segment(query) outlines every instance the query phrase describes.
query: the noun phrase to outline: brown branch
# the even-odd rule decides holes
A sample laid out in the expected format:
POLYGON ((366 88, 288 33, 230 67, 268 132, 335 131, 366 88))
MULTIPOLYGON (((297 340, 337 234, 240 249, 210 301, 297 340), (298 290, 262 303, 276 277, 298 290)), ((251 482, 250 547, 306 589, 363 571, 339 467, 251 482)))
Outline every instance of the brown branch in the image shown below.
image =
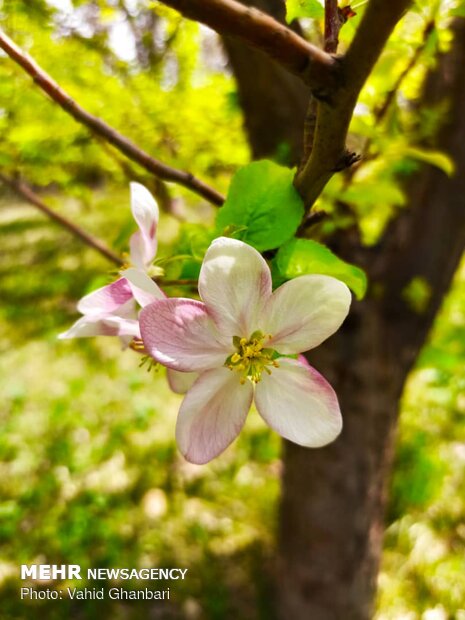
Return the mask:
POLYGON ((238 37, 250 45, 261 50, 305 81, 317 98, 326 99, 330 96, 338 80, 338 61, 329 54, 311 44, 287 27, 268 15, 255 8, 245 6, 235 0, 161 0, 161 2, 177 10, 187 18, 201 22, 221 34, 238 37))
POLYGON ((178 219, 182 219, 175 209, 174 202, 167 186, 162 180, 157 177, 150 177, 151 181, 148 184, 146 178, 136 172, 128 161, 124 157, 120 156, 119 152, 99 136, 95 136, 102 148, 115 163, 117 164, 128 181, 136 181, 147 186, 153 194, 162 210, 167 213, 178 219))
POLYGON ((121 258, 105 245, 102 241, 88 233, 65 217, 56 212, 49 207, 33 192, 31 188, 22 181, 18 179, 9 177, 0 172, 0 181, 11 188, 15 192, 50 218, 77 237, 87 245, 97 251, 107 259, 119 266, 125 265, 123 259, 121 258))
POLYGON ((295 184, 304 199, 307 210, 309 210, 333 174, 349 166, 357 159, 356 155, 347 151, 345 145, 346 138, 355 105, 362 87, 370 74, 393 29, 409 6, 411 0, 371 0, 368 6, 351 45, 344 57, 340 59, 342 78, 341 85, 333 97, 334 105, 319 101, 318 112, 313 146, 311 154, 305 165, 297 174, 295 184))
POLYGON ((78 121, 113 145, 130 159, 161 179, 177 183, 196 193, 212 203, 219 206, 224 203, 224 197, 213 188, 195 177, 190 173, 173 168, 152 157, 123 135, 99 118, 89 113, 74 100, 28 55, 19 47, 0 29, 0 48, 32 77, 34 81, 50 98, 78 121))
MULTIPOLYGON (((338 5, 338 0, 325 0, 325 18, 324 41, 324 50, 329 53, 336 53, 339 41, 339 32, 343 23, 338 5)), ((304 126, 304 144, 302 161, 299 169, 302 169, 310 156, 313 146, 317 118, 318 104, 314 96, 310 95, 304 126)))
POLYGON ((306 216, 300 225, 296 233, 296 237, 305 237, 310 228, 326 220, 330 217, 329 213, 323 210, 317 210, 313 211, 306 216))
POLYGON ((338 0, 325 0, 325 18, 324 41, 324 50, 328 53, 336 53, 339 41, 339 32, 342 25, 338 5, 338 0))

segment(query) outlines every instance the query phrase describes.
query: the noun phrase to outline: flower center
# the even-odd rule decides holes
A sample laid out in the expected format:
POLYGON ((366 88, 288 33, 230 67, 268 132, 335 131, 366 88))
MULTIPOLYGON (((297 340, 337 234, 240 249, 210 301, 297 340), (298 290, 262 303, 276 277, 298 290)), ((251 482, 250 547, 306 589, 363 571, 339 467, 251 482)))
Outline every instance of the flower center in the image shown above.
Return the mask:
POLYGON ((270 367, 279 368, 279 363, 275 360, 280 356, 275 350, 264 346, 264 341, 271 339, 271 335, 265 336, 261 331, 256 331, 248 338, 241 338, 237 336, 233 336, 233 343, 237 351, 227 358, 225 362, 225 366, 232 370, 238 371, 242 376, 240 381, 243 385, 247 379, 255 383, 260 381, 263 370, 271 375, 270 367))

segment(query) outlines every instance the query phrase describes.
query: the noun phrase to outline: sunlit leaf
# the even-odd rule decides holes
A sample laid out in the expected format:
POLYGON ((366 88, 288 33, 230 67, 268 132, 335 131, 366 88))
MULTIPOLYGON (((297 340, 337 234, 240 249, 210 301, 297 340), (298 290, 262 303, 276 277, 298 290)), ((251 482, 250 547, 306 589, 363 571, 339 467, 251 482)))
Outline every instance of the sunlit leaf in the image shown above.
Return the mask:
POLYGON ((292 237, 300 222, 304 212, 303 202, 293 185, 294 173, 287 168, 279 166, 271 161, 264 160, 252 163, 240 169, 233 178, 224 206, 219 210, 216 222, 219 234, 229 234, 250 244, 261 251, 277 248, 292 237))
POLYGON ((321 19, 324 15, 324 9, 321 3, 317 0, 287 0, 286 5, 286 18, 289 23, 298 18, 306 18, 321 19))
POLYGON ((280 274, 288 280, 306 274, 320 274, 332 276, 346 283, 356 295, 357 299, 362 299, 366 293, 367 285, 367 278, 365 272, 360 268, 344 261, 338 257, 326 247, 312 240, 302 239, 293 239, 280 248, 276 257, 276 261, 280 274))
POLYGON ((413 158, 435 166, 444 172, 449 176, 453 176, 455 168, 454 163, 450 157, 446 154, 438 151, 426 150, 411 146, 405 149, 405 154, 413 158))

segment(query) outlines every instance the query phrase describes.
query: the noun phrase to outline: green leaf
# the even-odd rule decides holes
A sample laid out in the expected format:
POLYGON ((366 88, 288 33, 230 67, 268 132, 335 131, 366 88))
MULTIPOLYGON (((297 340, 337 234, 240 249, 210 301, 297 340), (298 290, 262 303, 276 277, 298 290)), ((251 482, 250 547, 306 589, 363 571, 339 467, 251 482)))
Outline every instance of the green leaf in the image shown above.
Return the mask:
POLYGON ((217 228, 220 234, 227 234, 243 240, 261 251, 277 248, 293 236, 303 216, 304 208, 302 200, 293 185, 294 174, 290 169, 280 166, 270 161, 264 160, 252 163, 239 169, 233 177, 225 203, 219 210, 216 221, 217 228))
POLYGON ((413 158, 435 166, 441 170, 450 177, 454 174, 455 167, 454 163, 450 157, 440 151, 426 150, 416 147, 411 147, 411 146, 405 149, 405 154, 413 158))
POLYGON ((317 0, 287 0, 286 5, 286 19, 289 24, 295 19, 300 18, 305 18, 320 19, 324 17, 324 9, 321 3, 317 0))
POLYGON ((326 247, 312 240, 300 239, 293 239, 280 248, 276 257, 276 262, 279 272, 284 278, 288 279, 307 274, 321 274, 334 277, 344 282, 355 294, 358 300, 363 298, 366 292, 367 284, 367 278, 365 273, 361 268, 346 262, 339 258, 326 247))

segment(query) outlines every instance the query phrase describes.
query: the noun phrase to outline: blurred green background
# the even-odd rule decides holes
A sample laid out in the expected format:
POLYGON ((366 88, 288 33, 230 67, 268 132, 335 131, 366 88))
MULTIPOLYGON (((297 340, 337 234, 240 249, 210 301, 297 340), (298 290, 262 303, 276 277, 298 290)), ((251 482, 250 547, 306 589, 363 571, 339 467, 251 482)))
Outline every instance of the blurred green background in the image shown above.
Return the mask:
MULTIPOLYGON (((114 277, 110 264, 12 193, 0 187, 0 393, 0 595, 2 620, 25 618, 146 618, 272 619, 271 581, 281 465, 279 440, 252 411, 242 436, 222 457, 203 467, 186 464, 174 444, 174 426, 180 399, 169 391, 163 372, 147 372, 134 352, 122 350, 114 339, 58 341, 56 336, 76 319, 75 303, 82 295, 114 277), (20 602, 18 566, 22 563, 57 563, 104 567, 177 566, 190 568, 186 581, 172 585, 172 604, 110 601, 20 602)), ((224 192, 232 171, 250 159, 235 84, 216 37, 158 4, 131 2, 41 2, 0 2, 3 25, 82 105, 119 128, 163 161, 192 170, 224 192)), ((405 390, 390 495, 376 620, 465 620, 465 264, 459 272, 405 390)), ((136 177, 161 197, 153 181, 97 140, 44 97, 9 59, 0 55, 0 169, 11 175, 20 172, 51 206, 122 252, 134 227, 129 208, 128 180, 136 177)), ((390 114, 382 128, 374 128, 373 112, 403 67, 405 53, 423 44, 424 23, 434 14, 437 26, 403 85, 402 97, 415 99, 421 80, 439 49, 447 49, 450 37, 441 23, 451 3, 426 2, 398 29, 364 93, 352 127, 356 140, 368 139, 377 158, 362 167, 349 191, 336 177, 320 200, 328 210, 339 199, 349 200, 360 216, 367 243, 373 242, 397 208, 403 208, 403 195, 393 177, 428 156, 446 171, 451 165, 445 155, 410 149, 405 131, 433 133, 440 109, 417 122, 402 105, 390 114)), ((178 252, 192 230, 182 219, 203 224, 213 221, 215 210, 177 187, 168 187, 174 213, 162 213, 160 226, 161 256, 178 252)), ((408 293, 421 305, 422 287, 408 293)), ((349 41, 355 25, 349 23, 344 35, 349 41)))

